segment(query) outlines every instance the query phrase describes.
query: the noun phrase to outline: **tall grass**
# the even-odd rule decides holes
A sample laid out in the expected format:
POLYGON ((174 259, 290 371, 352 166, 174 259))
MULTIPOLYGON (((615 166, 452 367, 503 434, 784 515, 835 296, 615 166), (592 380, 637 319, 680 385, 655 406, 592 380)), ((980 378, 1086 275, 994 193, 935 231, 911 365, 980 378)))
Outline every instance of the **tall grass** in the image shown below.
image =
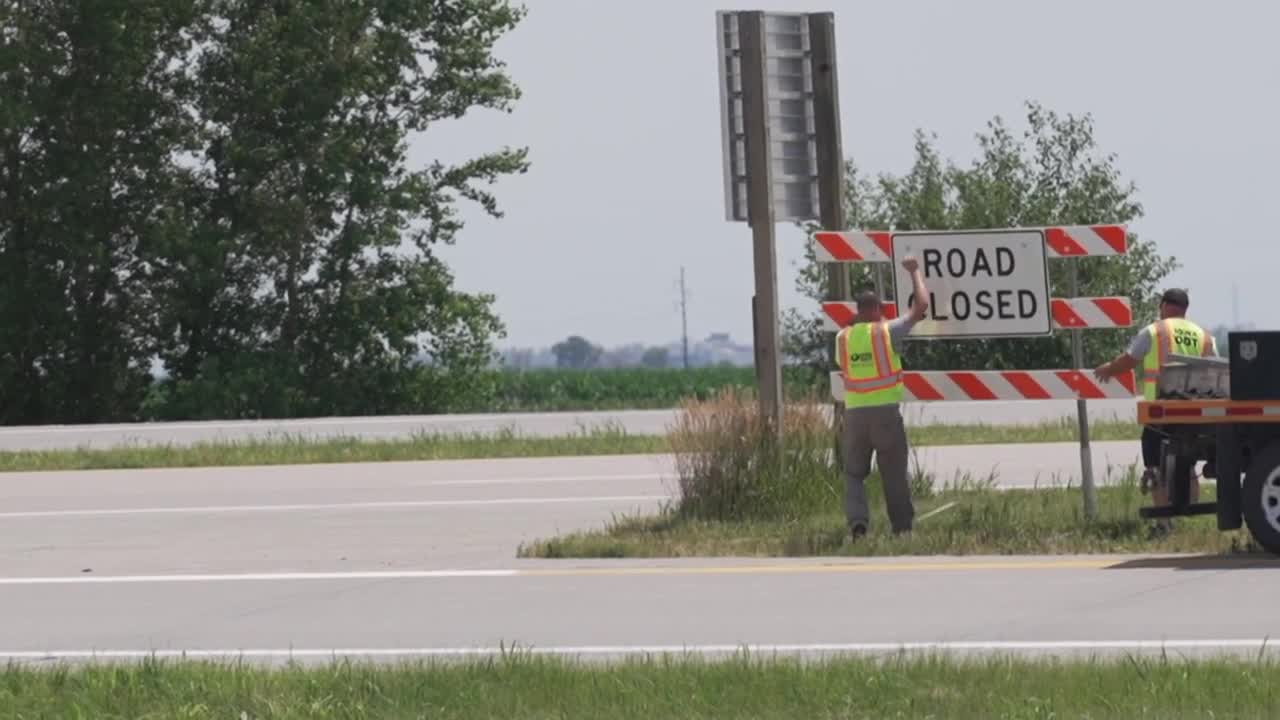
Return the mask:
POLYGON ((840 499, 841 492, 834 480, 839 475, 834 463, 834 431, 829 412, 812 398, 787 403, 784 409, 782 441, 771 423, 760 414, 754 392, 726 387, 708 401, 684 401, 668 438, 678 476, 680 495, 675 512, 686 518, 721 521, 774 520, 803 516, 840 499))
POLYGON ((133 664, 0 668, 0 718, 251 720, 372 720, 376 718, 484 719, 573 718, 607 720, 843 718, 858 719, 943 718, 950 720, 1007 720, 1179 718, 1273 718, 1280 667, 1272 655, 1184 660, 1173 654, 1154 656, 1115 655, 1070 659, 1030 659, 1001 656, 970 659, 923 653, 892 654, 886 657, 788 658, 742 651, 721 660, 681 654, 632 658, 615 663, 591 663, 516 652, 501 657, 461 662, 375 664, 352 662, 267 668, 246 663, 222 663, 149 661, 133 664))

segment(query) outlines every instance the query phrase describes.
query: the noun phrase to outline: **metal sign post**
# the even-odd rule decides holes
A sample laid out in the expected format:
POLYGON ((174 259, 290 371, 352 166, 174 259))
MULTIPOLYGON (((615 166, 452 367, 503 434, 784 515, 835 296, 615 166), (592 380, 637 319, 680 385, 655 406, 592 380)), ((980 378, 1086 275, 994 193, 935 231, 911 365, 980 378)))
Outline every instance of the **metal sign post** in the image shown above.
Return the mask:
MULTIPOLYGON (((1081 469, 1082 473, 1081 480, 1085 518, 1089 521, 1096 519, 1097 507, 1097 494, 1093 474, 1087 401, 1082 397, 1077 400, 1077 414, 1080 448, 1081 469)), ((1082 330, 1075 329, 1070 332, 1074 367, 1084 368, 1082 330)), ((1073 298, 1079 296, 1078 260, 1072 260, 1070 266, 1070 289, 1073 298)))
POLYGON ((782 394, 775 236, 770 151, 772 144, 765 68, 768 61, 765 49, 764 14, 759 11, 739 14, 738 20, 741 49, 742 95, 748 194, 748 223, 752 230, 755 283, 755 314, 754 339, 758 355, 757 376, 762 415, 769 421, 776 432, 781 433, 782 394))
MULTIPOLYGON (((834 18, 833 12, 811 13, 808 20, 810 43, 810 72, 813 79, 813 112, 821 227, 842 229, 845 225, 844 166, 840 124, 834 18)), ((827 301, 844 302, 852 299, 848 267, 832 263, 827 269, 827 301)), ((843 439, 844 402, 838 399, 833 402, 834 456, 838 467, 843 467, 844 457, 843 439)))

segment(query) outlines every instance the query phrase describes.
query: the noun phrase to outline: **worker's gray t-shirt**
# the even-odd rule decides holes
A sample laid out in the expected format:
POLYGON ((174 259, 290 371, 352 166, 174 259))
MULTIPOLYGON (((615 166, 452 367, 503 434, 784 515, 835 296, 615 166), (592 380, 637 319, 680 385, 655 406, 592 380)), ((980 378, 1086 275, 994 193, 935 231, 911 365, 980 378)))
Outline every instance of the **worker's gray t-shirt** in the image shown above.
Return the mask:
POLYGON ((902 341, 908 336, 917 322, 908 316, 903 316, 888 322, 888 329, 891 341, 894 348, 900 350, 902 341))
POLYGON ((1133 337, 1126 353, 1135 360, 1142 360, 1150 350, 1152 342, 1151 334, 1145 327, 1133 337))

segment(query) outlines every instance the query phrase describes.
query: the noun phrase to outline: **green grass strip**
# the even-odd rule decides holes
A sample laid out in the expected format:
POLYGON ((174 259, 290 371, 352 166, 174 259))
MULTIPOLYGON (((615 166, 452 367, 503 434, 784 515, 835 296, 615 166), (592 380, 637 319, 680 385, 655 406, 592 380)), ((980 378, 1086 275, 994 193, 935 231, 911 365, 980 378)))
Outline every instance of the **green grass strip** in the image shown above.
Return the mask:
MULTIPOLYGON (((619 427, 605 426, 558 437, 526 436, 510 430, 494 434, 417 435, 402 440, 374 441, 356 438, 318 439, 284 435, 253 441, 201 443, 187 446, 134 444, 115 448, 0 452, 0 472, 241 466, 362 462, 585 456, 663 453, 670 451, 664 436, 628 434, 619 427)), ((1065 442, 1076 440, 1075 424, 1066 421, 1036 425, 1002 427, 981 425, 932 425, 910 428, 911 443, 922 446, 1010 443, 1065 442)), ((1139 439, 1141 429, 1130 423, 1109 422, 1093 425, 1092 436, 1095 441, 1139 439)))
POLYGON ((414 718, 444 720, 590 718, 594 720, 846 718, 850 719, 945 718, 956 720, 1130 719, 1135 718, 1274 718, 1274 689, 1280 681, 1280 666, 1268 661, 1123 658, 1102 662, 996 659, 960 661, 934 657, 894 657, 886 660, 844 659, 821 662, 737 657, 719 661, 679 658, 590 665, 524 655, 464 663, 376 666, 345 663, 309 668, 299 666, 273 670, 245 665, 145 662, 141 664, 28 670, 11 667, 0 674, 0 716, 18 718, 156 718, 264 720, 414 718))
MULTIPOLYGON (((917 521, 910 536, 891 536, 878 481, 873 476, 867 487, 872 516, 870 534, 855 544, 850 541, 834 484, 828 509, 781 520, 755 519, 716 521, 687 518, 673 510, 651 516, 619 518, 598 529, 534 541, 519 548, 520 557, 563 558, 646 558, 726 556, 763 557, 1046 554, 1167 552, 1210 553, 1253 552, 1257 550, 1246 530, 1219 532, 1214 516, 1179 518, 1168 535, 1150 538, 1151 523, 1139 517, 1138 508, 1151 504, 1151 497, 1138 491, 1131 468, 1117 484, 1098 489, 1098 517, 1090 523, 1084 518, 1080 488, 993 490, 968 481, 931 494, 916 492, 917 521)), ((1202 486, 1201 501, 1212 501, 1215 496, 1211 483, 1202 486)))

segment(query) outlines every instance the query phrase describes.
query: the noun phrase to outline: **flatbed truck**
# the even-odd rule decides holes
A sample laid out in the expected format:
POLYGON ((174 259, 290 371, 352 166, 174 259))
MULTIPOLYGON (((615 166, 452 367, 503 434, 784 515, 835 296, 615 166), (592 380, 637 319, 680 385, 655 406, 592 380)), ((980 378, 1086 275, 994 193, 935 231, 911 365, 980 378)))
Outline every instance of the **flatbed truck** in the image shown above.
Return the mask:
POLYGON ((1269 552, 1280 555, 1280 332, 1255 332, 1229 333, 1227 358, 1220 360, 1172 357, 1161 372, 1155 401, 1139 401, 1137 411, 1139 424, 1155 428, 1163 437, 1159 474, 1169 491, 1170 506, 1141 508, 1138 513, 1147 519, 1215 514, 1219 530, 1235 530, 1245 526, 1257 544, 1269 552), (1191 503, 1191 483, 1199 481, 1194 467, 1205 460, 1203 478, 1216 481, 1216 498, 1213 502, 1191 503))

